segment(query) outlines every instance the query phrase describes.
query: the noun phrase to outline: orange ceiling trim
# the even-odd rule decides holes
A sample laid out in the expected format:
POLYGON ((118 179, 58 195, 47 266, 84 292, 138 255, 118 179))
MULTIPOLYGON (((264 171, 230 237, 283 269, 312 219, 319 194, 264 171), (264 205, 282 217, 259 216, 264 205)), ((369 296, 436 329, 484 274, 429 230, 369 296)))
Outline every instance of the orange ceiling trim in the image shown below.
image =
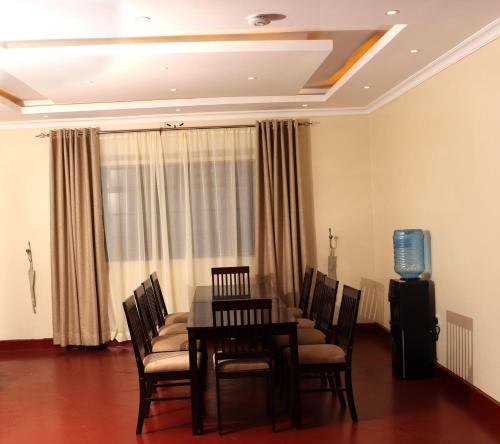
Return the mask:
POLYGON ((1 88, 0 89, 0 97, 2 97, 19 106, 24 106, 24 102, 18 97, 1 88))
POLYGON ((343 66, 340 68, 331 76, 326 80, 314 85, 307 87, 314 88, 320 88, 329 87, 335 84, 356 62, 371 48, 375 45, 386 32, 387 31, 377 31, 367 40, 351 54, 343 66))

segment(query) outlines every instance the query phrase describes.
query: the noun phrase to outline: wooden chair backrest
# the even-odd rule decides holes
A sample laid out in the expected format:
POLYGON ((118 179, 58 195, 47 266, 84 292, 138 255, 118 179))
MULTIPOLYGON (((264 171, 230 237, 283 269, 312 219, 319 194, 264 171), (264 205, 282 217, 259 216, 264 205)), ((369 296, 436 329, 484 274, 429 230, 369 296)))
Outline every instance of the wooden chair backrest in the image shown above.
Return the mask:
POLYGON ((250 298, 250 270, 249 266, 238 266, 236 267, 215 267, 211 269, 212 279, 213 299, 225 299, 246 298, 250 298))
POLYGON ((146 279, 148 280, 143 281, 142 285, 144 289, 146 296, 148 300, 149 306, 152 312, 153 319, 158 329, 165 324, 162 307, 161 308, 161 303, 154 289, 152 282, 150 278, 146 279))
POLYGON ((307 314, 307 311, 309 303, 310 294, 314 269, 307 265, 305 270, 304 275, 301 286, 301 293, 299 303, 299 307, 302 311, 304 318, 307 314))
POLYGON ((132 295, 125 300, 122 304, 124 309, 126 319, 132 342, 138 370, 140 374, 144 372, 143 358, 150 353, 149 344, 144 331, 137 307, 134 295, 132 295))
POLYGON ((160 301, 161 308, 163 313, 162 313, 164 317, 168 315, 168 311, 163 294, 159 281, 158 277, 156 272, 153 272, 150 277, 157 299, 160 301))
POLYGON ((316 320, 318 316, 321 305, 322 285, 324 283, 326 276, 323 272, 317 271, 314 291, 309 316, 310 319, 316 320))
POLYGON ((322 282, 323 291, 321 299, 321 305, 316 322, 316 328, 323 332, 326 336, 327 342, 329 342, 332 336, 333 328, 333 317, 335 309, 336 299, 339 282, 333 278, 326 277, 323 283, 322 282))
POLYGON ((212 305, 213 324, 215 328, 215 341, 216 359, 252 358, 266 356, 270 356, 270 345, 271 339, 270 332, 272 299, 245 299, 243 300, 213 300, 212 305))
POLYGON ((158 335, 157 321, 155 317, 151 308, 150 303, 146 294, 143 286, 141 285, 134 290, 134 293, 137 303, 138 310, 148 338, 154 337, 158 335))
POLYGON ((344 284, 342 295, 341 305, 340 307, 334 343, 343 348, 346 353, 346 361, 350 362, 352 352, 353 340, 353 335, 357 319, 359 304, 361 295, 361 291, 348 286, 344 284))

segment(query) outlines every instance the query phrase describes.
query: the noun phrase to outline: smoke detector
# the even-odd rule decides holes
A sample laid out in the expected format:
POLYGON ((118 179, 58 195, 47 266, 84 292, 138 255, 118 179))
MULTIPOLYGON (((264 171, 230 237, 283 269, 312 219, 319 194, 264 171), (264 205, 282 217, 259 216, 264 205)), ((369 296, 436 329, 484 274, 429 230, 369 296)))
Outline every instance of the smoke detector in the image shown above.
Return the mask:
POLYGON ((254 25, 252 26, 260 27, 265 26, 271 23, 271 19, 264 14, 260 14, 262 15, 255 15, 248 18, 248 21, 249 25, 254 25))
POLYGON ((281 14, 259 14, 251 16, 248 19, 248 24, 251 25, 258 27, 261 27, 269 25, 272 21, 281 20, 285 18, 286 18, 286 16, 281 14))

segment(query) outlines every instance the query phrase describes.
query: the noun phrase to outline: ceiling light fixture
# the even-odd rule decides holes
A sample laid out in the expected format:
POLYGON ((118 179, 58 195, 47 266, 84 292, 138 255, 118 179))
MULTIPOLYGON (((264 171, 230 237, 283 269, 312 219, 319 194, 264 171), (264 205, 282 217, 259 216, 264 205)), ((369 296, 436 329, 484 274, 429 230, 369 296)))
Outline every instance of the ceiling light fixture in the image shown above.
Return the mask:
POLYGON ((389 16, 396 15, 400 13, 400 11, 398 10, 387 10, 385 14, 389 16))
POLYGON ((139 16, 138 18, 137 16, 135 20, 138 22, 142 22, 141 23, 147 22, 151 20, 151 17, 147 16, 139 16))
POLYGON ((47 118, 50 116, 48 115, 43 115, 43 118, 47 118))
POLYGON ((366 85, 362 88, 366 89, 370 89, 372 87, 370 85, 366 85))
POLYGON ((410 49, 410 51, 408 51, 412 54, 415 54, 420 53, 421 50, 419 49, 410 49))
POLYGON ((258 78, 254 76, 250 76, 249 75, 248 80, 255 80, 258 78))
POLYGON ((302 104, 302 107, 308 107, 308 104, 302 104))
POLYGON ((175 88, 171 88, 170 90, 171 92, 175 92, 178 90, 175 88))
POLYGON ((182 110, 178 108, 174 110, 177 112, 180 112, 182 110))

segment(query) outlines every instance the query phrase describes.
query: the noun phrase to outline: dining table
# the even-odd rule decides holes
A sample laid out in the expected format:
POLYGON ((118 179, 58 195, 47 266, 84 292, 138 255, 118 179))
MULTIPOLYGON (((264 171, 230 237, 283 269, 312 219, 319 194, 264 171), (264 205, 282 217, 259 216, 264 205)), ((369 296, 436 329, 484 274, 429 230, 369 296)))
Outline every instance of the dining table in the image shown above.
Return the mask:
MULTIPOLYGON (((215 336, 215 330, 212 313, 212 302, 214 298, 212 286, 197 286, 194 295, 190 308, 187 324, 189 347, 189 359, 191 378, 191 386, 192 430, 194 435, 202 435, 204 431, 202 402, 203 388, 201 372, 198 366, 198 357, 197 344, 204 343, 215 336)), ((299 428, 301 424, 298 361, 297 328, 297 322, 295 318, 289 311, 287 305, 280 296, 279 292, 269 283, 261 283, 250 286, 250 293, 243 298, 268 298, 272 300, 271 321, 268 325, 269 335, 289 335, 290 359, 290 409, 292 426, 299 428)))

